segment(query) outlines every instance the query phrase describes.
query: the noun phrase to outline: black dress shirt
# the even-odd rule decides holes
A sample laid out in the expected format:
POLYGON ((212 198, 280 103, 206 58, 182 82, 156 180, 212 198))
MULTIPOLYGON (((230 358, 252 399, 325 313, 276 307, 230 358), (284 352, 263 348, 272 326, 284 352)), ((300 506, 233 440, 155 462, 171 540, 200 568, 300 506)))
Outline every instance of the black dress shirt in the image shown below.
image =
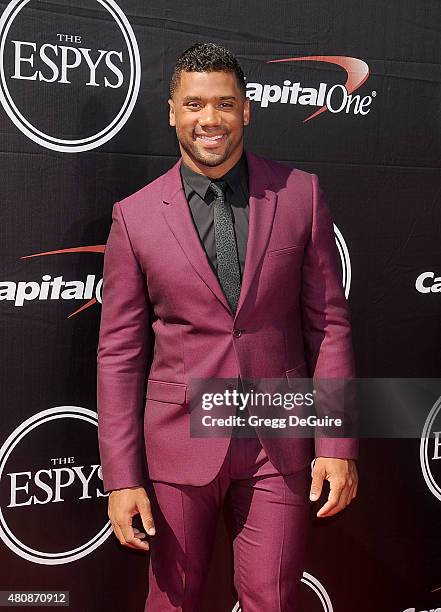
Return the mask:
MULTIPOLYGON (((192 171, 182 160, 180 168, 182 183, 196 229, 213 271, 217 274, 217 263, 214 224, 214 213, 212 203, 215 197, 209 187, 212 179, 206 176, 192 171)), ((248 169, 246 157, 244 152, 239 161, 224 175, 220 178, 226 182, 225 200, 231 205, 238 255, 242 278, 244 269, 249 221, 249 204, 248 169)))
MULTIPOLYGON (((217 276, 217 262, 214 227, 214 212, 212 204, 215 198, 214 193, 208 188, 213 179, 195 172, 182 162, 180 168, 182 182, 184 190, 194 223, 212 269, 217 276)), ((226 182, 225 200, 231 205, 238 256, 241 272, 241 281, 243 277, 249 226, 249 201, 248 168, 245 152, 240 159, 226 174, 219 178, 226 182)), ((243 427, 233 427, 233 436, 242 437, 257 438, 254 428, 248 425, 243 427)), ((247 419, 249 415, 248 407, 241 411, 237 410, 237 414, 247 419)), ((239 391, 244 392, 240 375, 237 382, 239 391)))

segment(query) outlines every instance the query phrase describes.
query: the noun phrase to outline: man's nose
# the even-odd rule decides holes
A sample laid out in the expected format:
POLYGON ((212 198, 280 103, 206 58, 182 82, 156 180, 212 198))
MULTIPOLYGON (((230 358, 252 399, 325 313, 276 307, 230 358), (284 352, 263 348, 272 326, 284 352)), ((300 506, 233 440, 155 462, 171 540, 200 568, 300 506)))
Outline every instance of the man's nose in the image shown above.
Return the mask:
POLYGON ((216 108, 210 105, 206 105, 199 115, 199 123, 201 126, 208 127, 215 126, 219 125, 220 121, 220 115, 216 108))

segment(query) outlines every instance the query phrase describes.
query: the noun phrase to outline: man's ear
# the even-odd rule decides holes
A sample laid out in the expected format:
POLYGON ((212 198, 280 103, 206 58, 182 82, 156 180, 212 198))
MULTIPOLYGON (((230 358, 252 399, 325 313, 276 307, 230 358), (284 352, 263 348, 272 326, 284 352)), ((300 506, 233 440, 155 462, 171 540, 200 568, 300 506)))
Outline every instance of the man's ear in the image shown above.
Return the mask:
POLYGON ((245 126, 249 125, 250 119, 250 99, 247 97, 245 97, 243 111, 243 125, 245 126))
POLYGON ((176 126, 175 116, 174 107, 174 103, 172 99, 171 98, 168 100, 169 108, 169 125, 173 127, 176 126))

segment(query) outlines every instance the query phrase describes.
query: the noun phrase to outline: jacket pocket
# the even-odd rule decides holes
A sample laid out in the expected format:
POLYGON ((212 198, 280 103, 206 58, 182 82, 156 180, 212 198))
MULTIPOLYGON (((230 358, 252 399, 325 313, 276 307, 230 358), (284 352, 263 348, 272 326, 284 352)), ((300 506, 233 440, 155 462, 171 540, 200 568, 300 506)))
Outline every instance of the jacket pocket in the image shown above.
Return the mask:
POLYGON ((148 379, 147 384, 146 398, 167 403, 184 404, 186 401, 186 397, 187 385, 183 383, 174 383, 150 379, 148 379))
POLYGON ((278 249, 274 249, 267 252, 267 256, 271 257, 283 255, 293 253, 300 253, 304 250, 304 246, 305 245, 302 244, 298 245, 293 245, 278 249))
POLYGON ((304 361, 294 368, 285 371, 285 375, 289 381, 290 378, 297 378, 308 377, 308 366, 306 361, 304 361))
POLYGON ((311 390, 311 381, 309 377, 308 365, 306 361, 304 361, 294 368, 285 371, 285 375, 287 380, 288 388, 297 393, 306 393, 311 390))

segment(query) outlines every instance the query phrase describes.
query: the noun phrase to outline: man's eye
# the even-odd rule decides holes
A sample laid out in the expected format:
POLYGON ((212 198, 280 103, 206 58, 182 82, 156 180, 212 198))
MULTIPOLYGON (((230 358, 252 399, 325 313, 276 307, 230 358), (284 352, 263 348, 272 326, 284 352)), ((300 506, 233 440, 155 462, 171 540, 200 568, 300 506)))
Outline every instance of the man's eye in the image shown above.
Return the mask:
POLYGON ((192 102, 194 103, 190 103, 187 105, 191 108, 196 108, 200 107, 200 104, 196 102, 192 102))
POLYGON ((231 108, 234 106, 230 103, 221 103, 221 106, 229 108, 231 108))

